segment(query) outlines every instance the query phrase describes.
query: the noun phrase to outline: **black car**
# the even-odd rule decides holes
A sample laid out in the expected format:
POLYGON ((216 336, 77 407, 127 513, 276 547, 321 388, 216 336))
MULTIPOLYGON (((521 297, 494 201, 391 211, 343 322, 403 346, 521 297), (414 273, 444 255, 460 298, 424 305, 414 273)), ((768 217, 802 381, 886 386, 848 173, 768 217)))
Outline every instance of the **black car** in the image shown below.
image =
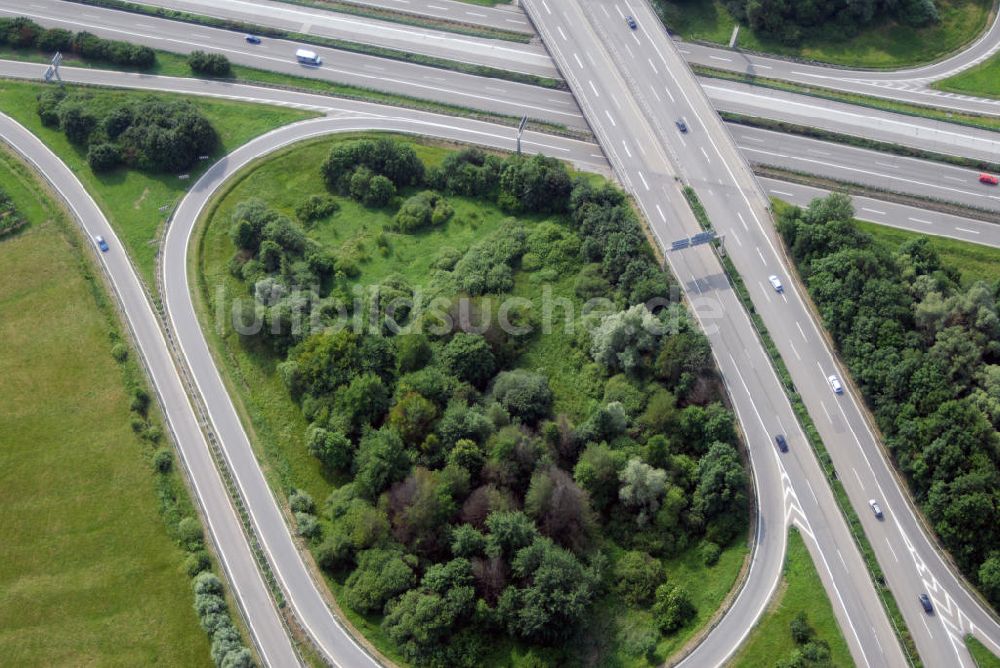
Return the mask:
POLYGON ((683 119, 679 119, 675 121, 675 124, 681 133, 688 133, 688 127, 683 119))
POLYGON ((779 450, 783 453, 788 452, 788 445, 786 440, 783 435, 780 434, 775 436, 775 441, 779 450))
POLYGON ((925 593, 922 594, 920 594, 919 599, 922 606, 926 613, 930 614, 933 613, 933 606, 929 596, 925 593))
POLYGON ((625 20, 628 26, 632 30, 637 30, 637 23, 635 19, 631 16, 626 16, 625 20))
POLYGON ((255 35, 248 34, 245 37, 246 42, 253 44, 261 44, 261 38, 255 35))

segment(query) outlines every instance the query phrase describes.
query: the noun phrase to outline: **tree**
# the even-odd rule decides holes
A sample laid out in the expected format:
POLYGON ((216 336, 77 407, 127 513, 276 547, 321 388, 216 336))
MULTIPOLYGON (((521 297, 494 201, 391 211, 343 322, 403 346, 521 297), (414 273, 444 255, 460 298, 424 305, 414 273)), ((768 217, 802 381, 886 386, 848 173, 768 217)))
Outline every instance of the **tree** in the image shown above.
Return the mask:
POLYGON ((446 564, 438 564, 430 567, 421 582, 420 588, 409 591, 390 607, 382 625, 386 633, 400 648, 406 658, 415 664, 442 668, 463 665, 473 665, 477 657, 462 656, 460 645, 453 642, 458 627, 462 626, 474 611, 475 591, 472 585, 472 571, 470 563, 464 559, 456 559, 446 564))
POLYGON ((710 537, 713 541, 723 544, 733 537, 745 523, 747 499, 746 495, 747 483, 746 474, 738 453, 733 446, 718 442, 713 444, 698 463, 698 481, 692 503, 692 511, 707 523, 714 523, 716 535, 710 537))
POLYGON ((447 521, 457 510, 452 494, 453 490, 447 485, 441 472, 428 470, 417 466, 403 481, 393 485, 388 494, 391 521, 395 538, 416 553, 424 556, 434 554, 447 537, 442 530, 447 521))
POLYGON ((570 552, 557 546, 549 539, 542 537, 518 551, 512 563, 512 572, 517 583, 503 590, 497 605, 498 617, 512 634, 530 641, 555 642, 569 637, 587 613, 594 598, 600 575, 583 564, 570 552))
POLYGON ((810 641, 814 635, 814 631, 808 622, 805 612, 800 612, 790 621, 790 629, 793 640, 800 645, 804 644, 810 641))
POLYGON ((572 186, 571 181, 564 165, 556 159, 540 155, 535 155, 529 158, 513 157, 508 160, 500 176, 498 201, 502 207, 513 212, 538 213, 561 213, 567 209, 572 186))
POLYGON ((641 525, 646 524, 659 507, 662 498, 666 490, 666 472, 652 467, 637 458, 632 458, 619 475, 621 485, 619 496, 624 505, 638 511, 637 522, 641 525))
POLYGON ((601 512, 607 512, 611 505, 618 500, 620 483, 619 472, 626 466, 626 458, 623 452, 611 450, 605 443, 594 443, 587 446, 574 469, 574 479, 583 489, 587 491, 595 509, 601 512))
POLYGON ((486 339, 480 335, 463 332, 456 333, 442 351, 442 359, 447 368, 461 380, 482 387, 492 376, 495 370, 495 361, 493 353, 486 339))
POLYGON ((468 439, 459 439, 451 450, 448 455, 448 463, 462 468, 469 472, 472 477, 478 476, 485 462, 485 455, 482 449, 475 441, 468 439))
POLYGON ((431 402, 416 392, 410 392, 403 396, 390 411, 388 421, 389 425, 397 430, 404 442, 412 446, 419 445, 431 430, 438 413, 437 407, 431 402))
POLYGON ((396 336, 398 372, 403 373, 409 373, 421 369, 430 362, 432 355, 432 350, 425 335, 418 333, 404 334, 396 336))
POLYGON ((384 427, 376 431, 371 431, 361 439, 355 461, 356 469, 355 484, 357 492, 363 498, 374 499, 392 483, 403 478, 409 472, 412 462, 397 431, 384 427))
POLYGON ((594 360, 610 371, 637 372, 646 365, 645 357, 656 348, 658 334, 662 328, 662 324, 644 305, 636 305, 625 311, 605 316, 591 332, 591 346, 590 353, 594 360))
POLYGON ((980 565, 978 573, 978 579, 979 585, 984 594, 991 603, 996 607, 1000 602, 1000 553, 994 552, 980 565))
POLYGON ((518 511, 494 511, 487 517, 485 523, 489 533, 487 538, 488 542, 487 550, 491 555, 511 557, 521 549, 531 544, 539 536, 538 531, 533 521, 525 513, 518 511))
POLYGON ((306 441, 309 452, 327 467, 337 471, 349 471, 352 467, 354 455, 354 448, 350 440, 341 431, 332 431, 316 426, 312 426, 307 433, 306 441))
POLYGON ((353 433, 359 434, 367 427, 378 424, 388 409, 389 401, 388 390, 379 376, 370 373, 353 377, 347 385, 337 392, 335 404, 338 419, 343 421, 353 433))
POLYGON ((553 398, 546 376, 521 369, 501 373, 497 376, 493 389, 493 396, 511 415, 519 418, 530 425, 549 415, 553 398))
POLYGON ((474 527, 468 524, 461 524, 453 528, 451 535, 451 549, 454 557, 470 558, 482 556, 485 552, 487 541, 486 537, 478 530, 474 527))
POLYGON ((355 610, 364 614, 381 614, 387 603, 393 598, 412 588, 415 583, 415 576, 413 570, 401 552, 387 549, 369 549, 358 553, 358 566, 345 581, 343 593, 346 602, 355 610))
POLYGON ((595 523, 587 494, 575 484, 572 478, 564 471, 554 466, 535 472, 525 497, 525 513, 535 520, 541 532, 561 545, 578 553, 585 547, 595 523))
POLYGON ((655 622, 663 633, 671 634, 677 631, 693 618, 697 612, 686 591, 680 587, 663 584, 656 588, 655 600, 652 610, 655 622))

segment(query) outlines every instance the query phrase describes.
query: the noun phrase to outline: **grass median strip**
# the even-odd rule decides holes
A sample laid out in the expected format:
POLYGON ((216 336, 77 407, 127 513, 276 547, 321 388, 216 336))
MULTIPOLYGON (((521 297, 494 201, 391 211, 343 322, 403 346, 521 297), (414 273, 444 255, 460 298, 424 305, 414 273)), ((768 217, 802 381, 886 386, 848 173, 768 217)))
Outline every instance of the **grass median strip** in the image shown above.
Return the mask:
POLYGON ((966 645, 978 668, 1000 668, 1000 659, 978 640, 970 634, 965 637, 966 645))
MULTIPOLYGON (((719 255, 720 259, 731 285, 747 312, 784 388, 792 407, 830 485, 842 514, 846 520, 871 576, 872 580, 910 663, 913 668, 923 667, 913 640, 892 593, 886 585, 883 573, 857 515, 836 472, 830 457, 783 360, 761 317, 757 312, 742 278, 728 255, 719 255)), ((684 193, 691 208, 702 227, 707 230, 714 229, 694 189, 685 186, 684 193)), ((791 206, 775 199, 775 207, 791 206)))
POLYGON ((150 16, 210 27, 317 45, 335 49, 459 72, 555 89, 567 89, 565 82, 557 79, 431 56, 352 41, 325 37, 291 31, 240 21, 219 18, 118 0, 70 0, 82 4, 104 7, 150 16))
POLYGON ((692 65, 692 69, 699 76, 734 81, 808 96, 917 117, 994 131, 1000 131, 1000 117, 980 115, 902 102, 887 98, 865 95, 832 89, 801 84, 718 69, 701 65, 692 65))
POLYGON ((931 84, 933 88, 944 91, 970 95, 1000 98, 1000 54, 996 54, 982 63, 948 78, 931 84))

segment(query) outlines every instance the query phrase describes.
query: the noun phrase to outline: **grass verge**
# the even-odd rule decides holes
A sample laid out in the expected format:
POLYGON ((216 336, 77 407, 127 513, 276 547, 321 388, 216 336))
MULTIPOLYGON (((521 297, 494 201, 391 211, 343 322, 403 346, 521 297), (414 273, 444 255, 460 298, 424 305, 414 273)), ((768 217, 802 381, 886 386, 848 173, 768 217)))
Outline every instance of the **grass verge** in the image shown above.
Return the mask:
MULTIPOLYGON (((877 20, 854 36, 848 36, 831 25, 828 31, 808 35, 799 46, 791 46, 758 35, 745 25, 741 27, 737 44, 741 49, 801 60, 825 63, 853 68, 878 69, 895 69, 933 62, 960 50, 984 33, 993 14, 993 0, 936 0, 941 21, 923 28, 914 28, 890 19, 877 20)), ((655 0, 654 4, 666 26, 688 39, 727 45, 736 22, 726 9, 722 0, 655 0)))
MULTIPOLYGON (((755 308, 742 278, 728 255, 720 255, 720 259, 731 285, 747 312, 783 386, 804 433, 817 458, 870 573, 872 580, 910 663, 913 668, 922 668, 922 663, 916 650, 915 644, 891 591, 886 585, 883 573, 857 515, 847 496, 846 491, 838 477, 829 454, 797 390, 786 366, 762 319, 755 308)), ((704 229, 712 229, 712 225, 703 206, 693 188, 685 187, 684 193, 696 217, 704 229)), ((776 199, 774 205, 776 212, 783 206, 791 206, 776 199)))
POLYGON ((891 99, 864 95, 767 78, 698 65, 692 65, 692 69, 699 76, 729 80, 834 101, 870 108, 994 131, 1000 131, 1000 117, 986 116, 896 101, 891 99))
POLYGON ((70 0, 81 4, 112 8, 137 14, 151 16, 200 25, 316 45, 352 52, 480 76, 505 80, 548 88, 565 90, 569 87, 561 80, 410 52, 352 41, 290 31, 246 22, 223 19, 164 8, 138 4, 121 0, 70 0))
POLYGON ((946 79, 930 84, 933 88, 944 91, 985 97, 1000 98, 1000 54, 996 54, 982 63, 946 79))
POLYGON ((0 333, 6 343, 0 356, 0 434, 0 523, 4 528, 0 557, 0 651, 10 665, 211 665, 207 635, 198 627, 189 581, 180 567, 185 555, 169 534, 179 517, 194 513, 179 475, 153 475, 153 449, 130 429, 130 405, 126 385, 146 383, 131 354, 125 364, 117 364, 111 352, 121 325, 87 254, 91 248, 26 167, 5 149, 0 150, 0 182, 31 225, 0 243, 0 266, 4 266, 4 280, 0 284, 0 333))
MULTIPOLYGON (((317 114, 284 108, 194 97, 185 97, 199 107, 217 130, 221 141, 218 150, 203 165, 192 171, 189 180, 181 180, 174 175, 144 173, 136 170, 120 169, 107 174, 94 174, 87 164, 86 150, 69 142, 60 130, 43 126, 36 111, 36 95, 45 89, 45 84, 0 79, 0 109, 33 132, 75 172, 111 222, 145 283, 152 288, 154 267, 162 225, 168 213, 205 168, 213 162, 251 139, 279 126, 312 117, 317 114)), ((183 96, 70 86, 70 90, 86 90, 91 97, 88 103, 96 108, 115 105, 133 97, 147 95, 167 99, 176 99, 183 96)))
POLYGON ((809 623, 815 631, 815 638, 826 642, 830 648, 832 666, 853 666, 850 652, 837 621, 828 597, 821 595, 823 586, 803 539, 798 530, 792 528, 789 533, 783 579, 779 586, 779 592, 739 653, 735 656, 731 665, 735 668, 754 668, 773 664, 777 658, 788 658, 798 646, 790 634, 790 622, 800 613, 806 614, 809 623))
POLYGON ((1000 659, 973 636, 967 635, 965 638, 966 645, 978 668, 1000 668, 1000 659))

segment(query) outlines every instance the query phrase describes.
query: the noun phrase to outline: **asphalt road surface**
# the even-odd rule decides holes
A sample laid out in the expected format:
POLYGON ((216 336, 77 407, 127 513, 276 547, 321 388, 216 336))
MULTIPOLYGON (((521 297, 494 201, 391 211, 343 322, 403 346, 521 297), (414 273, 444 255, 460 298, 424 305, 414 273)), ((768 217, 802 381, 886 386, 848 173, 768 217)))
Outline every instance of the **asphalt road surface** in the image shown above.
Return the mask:
POLYGON ((97 253, 99 261, 112 287, 151 380, 183 464, 188 472, 194 494, 230 585, 262 659, 270 666, 297 666, 299 662, 268 589, 261 575, 223 481, 217 471, 199 421, 189 401, 163 331, 140 281, 113 229, 102 212, 72 171, 37 138, 6 115, 0 114, 0 138, 32 164, 66 203, 88 238, 102 235, 111 247, 107 253, 97 253))
POLYGON ((743 154, 750 162, 819 176, 846 183, 857 183, 872 188, 955 203, 968 207, 996 212, 1000 210, 1000 187, 979 183, 979 170, 925 160, 898 156, 881 152, 738 125, 730 125, 729 129, 743 154))
MULTIPOLYGON (((1000 248, 1000 224, 958 216, 868 197, 852 196, 856 219, 918 233, 945 237, 961 241, 1000 248)), ((798 206, 807 206, 812 199, 828 196, 829 190, 761 177, 761 182, 768 194, 798 206)))
POLYGON ((526 44, 497 39, 488 39, 320 9, 270 0, 145 0, 144 4, 293 31, 318 36, 351 41, 441 58, 558 79, 558 72, 541 43, 536 41, 526 44))
POLYGON ((500 4, 493 7, 479 6, 459 0, 344 0, 353 4, 374 7, 461 23, 491 27, 533 34, 533 28, 523 12, 512 4, 500 4))
MULTIPOLYGON (((961 637, 969 630, 995 646, 1000 630, 990 613, 967 592, 930 542, 865 419, 867 415, 850 385, 842 396, 832 394, 826 377, 834 372, 843 376, 822 332, 794 284, 776 296, 767 281, 768 274, 789 275, 767 212, 762 212, 763 193, 758 191, 729 138, 646 3, 592 0, 582 7, 578 0, 550 4, 545 0, 526 0, 525 7, 558 63, 620 178, 628 185, 657 229, 657 211, 646 203, 662 189, 677 191, 674 184, 659 178, 641 178, 653 149, 659 142, 673 158, 672 170, 698 191, 717 230, 726 236, 726 246, 745 282, 835 463, 926 665, 971 665, 961 637), (928 618, 917 605, 917 595, 925 590, 938 602, 936 615, 928 618), (885 522, 876 521, 867 505, 870 498, 880 499, 889 510, 885 522), (624 22, 625 14, 637 17, 639 30, 631 31, 624 22), (673 125, 678 119, 686 122, 687 134, 673 125)), ((862 665, 897 665, 903 661, 887 620, 874 597, 869 577, 848 540, 834 540, 814 552, 818 564, 832 562, 832 571, 819 567, 856 660, 862 665)), ((730 354, 738 373, 760 345, 712 336, 711 340, 732 391, 735 375, 723 358, 730 354)), ((765 422, 774 415, 764 401, 775 401, 773 393, 748 389, 751 406, 765 422)), ((812 489, 827 488, 814 471, 788 469, 793 484, 809 483, 812 489)), ((713 633, 700 650, 717 640, 717 646, 729 641, 713 633)), ((822 523, 824 527, 838 527, 839 516, 822 523)), ((748 429, 749 448, 761 447, 748 429)), ((820 516, 807 512, 806 517, 818 526, 820 516)), ((744 399, 732 392, 737 407, 744 399)), ((675 230, 675 221, 660 219, 675 230)))
POLYGON ((0 0, 0 16, 28 16, 43 26, 88 31, 102 37, 144 44, 159 49, 185 54, 195 50, 205 50, 225 54, 233 63, 283 73, 447 103, 477 110, 520 117, 523 113, 535 119, 584 130, 586 126, 571 95, 567 92, 455 72, 448 70, 315 46, 308 47, 324 59, 320 67, 298 64, 294 54, 302 44, 269 38, 259 45, 248 45, 241 33, 55 0, 38 0, 29 7, 17 0, 0 0))
MULTIPOLYGON (((768 215, 748 167, 735 158, 736 149, 665 36, 629 32, 622 16, 602 2, 589 2, 585 10, 577 0, 525 0, 525 8, 561 68, 618 175, 638 201, 662 246, 669 247, 672 240, 692 235, 700 229, 680 192, 676 165, 714 164, 698 169, 697 178, 685 178, 698 187, 716 226, 742 219, 742 242, 726 241, 734 258, 744 246, 756 263, 762 247, 773 253, 764 225, 768 215), (621 67, 620 57, 641 61, 659 75, 641 86, 652 102, 635 93, 637 66, 621 67), (688 110, 690 134, 682 141, 667 141, 680 107, 688 110), (613 47, 601 30, 625 30, 613 47), (655 107, 668 113, 666 120, 650 110, 655 107), (706 129, 705 120, 718 126, 706 129)), ((761 514, 749 580, 724 618, 684 662, 689 666, 714 666, 724 664, 752 629, 771 596, 781 574, 788 524, 796 523, 805 535, 854 657, 861 666, 902 666, 906 663, 849 532, 746 313, 730 287, 715 255, 705 246, 667 255, 675 275, 680 279, 709 338, 738 415, 752 461, 761 514), (772 438, 781 432, 788 437, 791 452, 779 457, 772 438)), ((640 6, 625 11, 639 17, 640 6)))

